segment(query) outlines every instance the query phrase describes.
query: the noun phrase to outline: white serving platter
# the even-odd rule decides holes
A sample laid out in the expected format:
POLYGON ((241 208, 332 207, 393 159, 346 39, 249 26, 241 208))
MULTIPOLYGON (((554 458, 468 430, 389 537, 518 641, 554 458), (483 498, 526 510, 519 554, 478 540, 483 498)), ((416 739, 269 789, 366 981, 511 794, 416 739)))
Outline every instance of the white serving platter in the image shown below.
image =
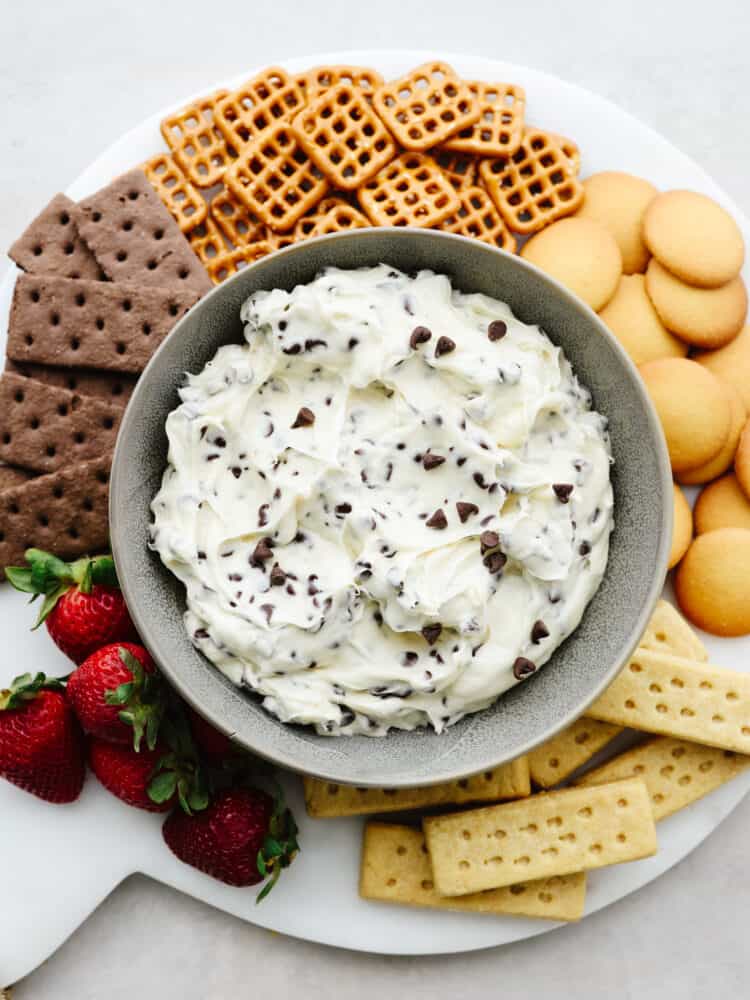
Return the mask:
MULTIPOLYGON (((161 819, 123 806, 89 778, 80 801, 66 807, 49 806, 0 780, 0 856, 4 859, 0 896, 0 987, 20 979, 48 957, 125 877, 138 871, 239 917, 278 932, 343 948, 400 955, 455 953, 513 942, 552 930, 557 924, 520 918, 475 916, 395 907, 361 901, 356 893, 362 820, 312 821, 305 815, 299 778, 289 774, 283 779, 301 827, 302 854, 262 906, 255 906, 254 891, 225 887, 177 861, 161 842, 161 819)), ((644 176, 660 188, 687 187, 709 194, 733 212, 750 244, 750 226, 738 209, 701 168, 655 132, 601 97, 537 70, 472 56, 414 51, 375 50, 315 54, 283 63, 293 73, 320 64, 363 64, 375 67, 387 78, 438 55, 468 78, 516 82, 526 88, 528 121, 574 138, 582 149, 582 176, 604 169, 618 169, 644 176)), ((658 826, 660 853, 647 860, 597 871, 590 875, 586 918, 653 880, 683 858, 719 825, 750 788, 750 771, 658 826)), ((33 611, 25 606, 24 597, 0 585, 0 619, 5 653, 0 669, 0 686, 25 670, 42 670, 52 675, 68 673, 70 666, 42 631, 29 632, 33 611)), ((162 148, 158 122, 171 108, 156 113, 114 143, 68 189, 69 196, 80 199, 162 148)), ((714 663, 742 670, 750 669, 750 639, 724 640, 702 635, 714 663)), ((0 287, 0 345, 3 349, 15 271, 10 269, 0 287)), ((237 84, 260 68, 249 66, 243 77, 221 82, 207 81, 202 93, 237 84)))

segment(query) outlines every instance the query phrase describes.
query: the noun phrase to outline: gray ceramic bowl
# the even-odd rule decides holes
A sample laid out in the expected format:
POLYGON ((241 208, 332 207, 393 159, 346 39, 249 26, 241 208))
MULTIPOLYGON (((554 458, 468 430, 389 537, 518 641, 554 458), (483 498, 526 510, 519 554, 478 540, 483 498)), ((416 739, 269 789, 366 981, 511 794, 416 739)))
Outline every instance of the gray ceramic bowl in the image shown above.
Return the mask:
POLYGON ((533 748, 579 716, 620 670, 643 631, 662 586, 671 536, 672 488, 670 468, 660 427, 632 363, 593 312, 554 281, 521 259, 472 240, 443 233, 413 229, 372 229, 339 234, 305 242, 265 257, 207 295, 176 326, 141 376, 126 412, 119 434, 112 475, 110 511, 112 545, 119 577, 137 629, 162 670, 189 703, 241 745, 288 768, 331 780, 362 785, 409 786, 451 780, 497 766, 533 748), (502 696, 491 708, 465 719, 439 736, 431 731, 395 732, 382 739, 362 737, 320 737, 307 728, 282 724, 224 677, 193 648, 183 627, 184 589, 146 546, 150 502, 159 487, 166 460, 165 419, 178 402, 177 388, 185 371, 198 373, 221 345, 242 340, 240 305, 253 291, 309 282, 324 265, 353 268, 383 262, 411 272, 425 267, 449 275, 456 287, 468 292, 482 292, 505 301, 522 321, 540 325, 564 350, 582 381, 592 390, 596 408, 608 416, 614 456, 615 525, 606 575, 578 628, 541 671, 502 696))

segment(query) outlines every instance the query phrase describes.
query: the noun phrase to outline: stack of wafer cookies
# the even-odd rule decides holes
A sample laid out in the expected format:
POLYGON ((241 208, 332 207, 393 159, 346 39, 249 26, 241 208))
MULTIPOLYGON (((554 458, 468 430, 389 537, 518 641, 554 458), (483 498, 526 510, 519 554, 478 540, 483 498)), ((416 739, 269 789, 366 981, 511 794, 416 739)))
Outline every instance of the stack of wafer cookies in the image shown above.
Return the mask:
POLYGON ((575 921, 584 913, 587 870, 649 856, 657 851, 655 824, 741 774, 750 764, 750 682, 747 675, 711 666, 703 642, 670 603, 660 601, 632 659, 588 714, 525 757, 469 779, 420 789, 358 788, 305 778, 305 797, 308 814, 320 820, 346 816, 388 816, 388 820, 369 819, 364 827, 359 890, 365 900, 491 915, 513 915, 575 921), (413 811, 424 811, 420 826, 414 826, 413 811), (391 814, 407 811, 408 823, 391 814))
POLYGON ((9 323, 5 372, 0 377, 0 504, 4 515, 0 524, 0 569, 22 561, 25 549, 36 543, 67 559, 108 546, 108 478, 111 455, 124 406, 137 377, 172 326, 210 286, 207 275, 181 231, 208 216, 206 204, 172 172, 166 156, 150 165, 154 186, 140 169, 127 173, 102 190, 78 203, 58 194, 11 247, 10 255, 22 271, 15 284, 9 323), (159 199, 163 194, 171 200, 171 215, 159 199))

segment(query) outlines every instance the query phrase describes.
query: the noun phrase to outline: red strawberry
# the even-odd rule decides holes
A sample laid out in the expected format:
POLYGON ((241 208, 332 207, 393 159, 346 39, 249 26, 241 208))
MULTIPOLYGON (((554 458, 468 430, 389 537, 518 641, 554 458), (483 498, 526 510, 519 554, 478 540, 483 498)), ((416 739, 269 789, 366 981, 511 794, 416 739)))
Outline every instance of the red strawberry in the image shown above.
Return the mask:
POLYGON ((229 737, 219 731, 188 705, 187 709, 193 738, 203 752, 211 759, 217 760, 233 753, 235 748, 229 737))
POLYGON ((164 710, 164 694, 160 679, 148 651, 142 646, 130 643, 116 643, 102 647, 88 657, 70 676, 67 686, 68 697, 85 731, 94 736, 114 743, 131 744, 138 751, 145 733, 149 749, 155 748, 159 724, 164 710))
POLYGON ((33 548, 26 551, 27 567, 10 567, 6 569, 6 577, 16 589, 35 595, 45 595, 35 628, 46 621, 49 634, 60 649, 76 663, 80 663, 102 645, 118 641, 138 640, 137 635, 118 585, 113 561, 109 555, 92 559, 84 558, 69 564, 48 553, 33 548))
POLYGON ((180 860, 229 885, 241 887, 255 885, 270 875, 270 880, 257 899, 263 898, 276 882, 282 869, 291 863, 298 850, 296 839, 296 825, 291 815, 279 800, 275 801, 267 794, 259 789, 239 787, 218 792, 205 810, 190 816, 179 810, 174 810, 164 823, 163 836, 170 849, 180 860))
POLYGON ((27 791, 45 800, 56 803, 72 802, 80 795, 85 775, 84 741, 78 723, 59 682, 47 680, 43 674, 26 674, 14 680, 9 690, 0 691, 0 775, 27 791))
POLYGON ((142 750, 138 753, 129 747, 116 745, 94 737, 90 742, 89 751, 89 762, 94 773, 103 786, 114 795, 129 805, 154 812, 166 812, 174 805, 176 795, 162 802, 153 801, 148 792, 151 781, 160 763, 167 752, 164 748, 158 747, 153 750, 142 750))

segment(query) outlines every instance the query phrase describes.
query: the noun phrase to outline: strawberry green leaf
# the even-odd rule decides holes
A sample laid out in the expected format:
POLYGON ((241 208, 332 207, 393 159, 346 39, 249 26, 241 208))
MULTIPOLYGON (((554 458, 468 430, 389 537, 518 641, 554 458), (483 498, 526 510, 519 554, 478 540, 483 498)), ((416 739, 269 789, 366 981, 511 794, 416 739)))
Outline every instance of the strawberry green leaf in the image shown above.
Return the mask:
POLYGON ((105 586, 119 587, 114 561, 110 555, 106 555, 97 557, 90 561, 91 578, 93 583, 105 586))
POLYGON ((156 774, 151 780, 148 786, 148 794, 152 801, 158 804, 162 804, 172 798, 176 790, 177 784, 177 774, 173 771, 163 771, 156 774))
POLYGON ((124 682, 116 688, 112 690, 108 690, 105 694, 105 702, 109 705, 126 705, 134 692, 134 686, 133 682, 124 682))
POLYGON ((26 567, 5 567, 6 578, 16 590, 23 592, 35 594, 34 587, 32 581, 32 572, 30 568, 26 567))
POLYGON ((0 711, 20 708, 26 703, 33 700, 43 690, 63 690, 65 685, 57 678, 47 678, 44 673, 40 672, 33 676, 29 673, 16 677, 12 682, 9 689, 0 690, 0 711))

